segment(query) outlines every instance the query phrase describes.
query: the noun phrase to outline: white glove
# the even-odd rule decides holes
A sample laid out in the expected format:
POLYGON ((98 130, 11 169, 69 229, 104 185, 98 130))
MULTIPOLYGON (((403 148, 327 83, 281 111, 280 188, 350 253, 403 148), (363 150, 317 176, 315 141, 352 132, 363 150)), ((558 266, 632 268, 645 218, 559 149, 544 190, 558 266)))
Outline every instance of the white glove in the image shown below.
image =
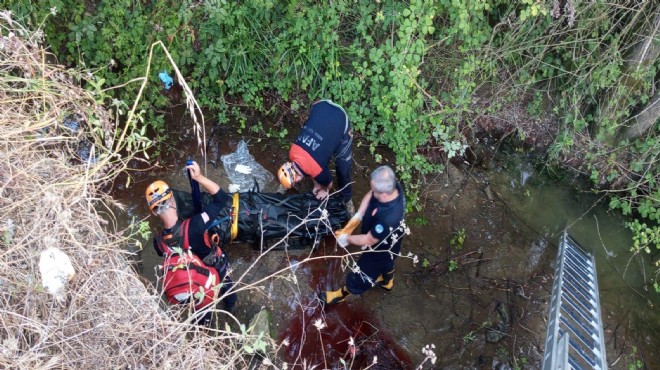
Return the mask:
POLYGON ((337 242, 339 246, 344 247, 348 246, 348 234, 342 234, 337 237, 337 242))
POLYGON ((240 164, 237 164, 235 168, 236 171, 243 174, 251 174, 252 170, 252 168, 248 166, 240 164))

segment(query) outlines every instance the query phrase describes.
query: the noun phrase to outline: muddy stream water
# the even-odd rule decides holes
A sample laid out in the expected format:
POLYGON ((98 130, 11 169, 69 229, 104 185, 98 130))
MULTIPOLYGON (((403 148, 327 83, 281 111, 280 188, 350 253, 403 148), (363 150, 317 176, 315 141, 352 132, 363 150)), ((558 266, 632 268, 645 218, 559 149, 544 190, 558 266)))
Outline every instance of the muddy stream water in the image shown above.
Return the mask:
MULTIPOLYGON (((278 250, 263 254, 252 245, 235 243, 226 248, 232 263, 232 277, 242 288, 234 315, 245 324, 263 307, 269 311, 271 336, 283 344, 277 353, 296 368, 344 368, 363 369, 377 361, 370 369, 414 369, 426 359, 421 349, 430 344, 438 358, 433 366, 427 359, 424 369, 538 369, 542 358, 558 240, 564 228, 587 249, 596 253, 601 303, 607 343, 607 359, 611 369, 625 369, 636 360, 642 360, 647 369, 660 369, 657 347, 660 343, 660 294, 654 293, 649 283, 654 271, 649 256, 630 257, 631 240, 622 220, 607 210, 592 193, 574 191, 574 186, 557 184, 536 168, 527 157, 500 149, 486 160, 488 166, 452 165, 422 186, 420 196, 424 211, 406 215, 411 234, 405 238, 401 254, 417 256, 397 258, 395 283, 391 293, 375 287, 361 296, 351 296, 343 303, 322 310, 315 292, 342 286, 346 272, 342 270, 341 254, 330 236, 315 249, 278 250), (256 284, 252 284, 288 266, 288 271, 256 284), (318 319, 326 326, 317 329, 318 319)), ((146 184, 161 178, 177 189, 190 190, 183 166, 189 156, 202 163, 190 125, 185 118, 172 118, 170 125, 179 129, 181 141, 160 147, 165 154, 153 162, 155 168, 133 174, 131 186, 115 185, 114 196, 126 206, 125 223, 146 218, 155 232, 160 226, 156 217, 149 217, 143 195, 146 184)), ((212 164, 218 154, 232 153, 241 138, 247 141, 250 152, 260 164, 273 173, 287 157, 288 148, 298 131, 296 123, 286 139, 257 138, 224 125, 216 140, 221 145, 210 149, 205 173, 227 190, 229 181, 220 163, 212 164)), ((377 166, 359 136, 354 145, 354 201, 356 205, 368 189, 368 174, 377 166)), ((146 239, 144 249, 136 254, 138 269, 148 283, 155 284, 158 265, 162 262, 146 239)), ((274 183, 261 191, 275 192, 274 183)), ((391 157, 383 150, 383 158, 391 157)))

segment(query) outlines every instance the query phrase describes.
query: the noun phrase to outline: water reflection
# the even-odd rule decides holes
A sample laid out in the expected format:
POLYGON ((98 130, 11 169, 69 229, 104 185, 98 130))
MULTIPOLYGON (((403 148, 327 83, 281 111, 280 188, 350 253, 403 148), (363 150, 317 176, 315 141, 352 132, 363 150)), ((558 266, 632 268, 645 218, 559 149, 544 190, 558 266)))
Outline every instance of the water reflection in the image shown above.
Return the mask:
MULTIPOLYGON (((660 313, 658 309, 660 302, 660 294, 656 293, 652 286, 652 279, 655 269, 651 256, 647 254, 633 256, 630 252, 632 241, 630 231, 625 228, 624 220, 614 212, 610 212, 602 197, 591 193, 580 192, 569 186, 559 184, 546 178, 537 172, 530 172, 526 159, 521 157, 509 157, 508 170, 491 174, 490 181, 497 193, 518 217, 550 242, 553 256, 557 254, 557 242, 563 229, 568 227, 570 234, 588 250, 595 254, 597 267, 601 304, 605 322, 630 323, 650 344, 659 342, 657 330, 660 325, 660 313), (521 179, 519 184, 510 179, 521 179)), ((530 257, 536 255, 535 251, 530 257)))

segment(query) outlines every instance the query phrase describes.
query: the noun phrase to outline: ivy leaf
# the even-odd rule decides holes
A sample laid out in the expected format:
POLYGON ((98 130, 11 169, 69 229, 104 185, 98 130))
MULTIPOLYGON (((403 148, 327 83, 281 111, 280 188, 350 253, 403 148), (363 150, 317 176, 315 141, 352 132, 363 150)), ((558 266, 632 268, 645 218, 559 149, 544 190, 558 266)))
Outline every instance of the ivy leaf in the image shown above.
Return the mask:
POLYGON ((609 209, 615 209, 619 207, 621 202, 620 203, 620 199, 616 197, 613 197, 610 201, 609 207, 611 208, 609 209))

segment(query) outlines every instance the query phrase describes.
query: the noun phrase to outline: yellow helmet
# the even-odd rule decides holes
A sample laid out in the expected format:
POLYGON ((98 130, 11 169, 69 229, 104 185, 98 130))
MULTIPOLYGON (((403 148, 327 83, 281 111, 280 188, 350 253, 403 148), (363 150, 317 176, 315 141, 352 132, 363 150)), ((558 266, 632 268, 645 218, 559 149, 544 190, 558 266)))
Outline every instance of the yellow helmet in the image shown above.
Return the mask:
POLYGON ((298 179, 298 175, 295 168, 293 162, 285 162, 278 171, 278 177, 280 182, 285 189, 291 189, 296 183, 298 179))
POLYGON ((152 210, 159 204, 166 201, 172 197, 172 193, 167 183, 161 180, 157 180, 150 184, 147 188, 145 192, 146 199, 148 203, 150 210, 152 210))

